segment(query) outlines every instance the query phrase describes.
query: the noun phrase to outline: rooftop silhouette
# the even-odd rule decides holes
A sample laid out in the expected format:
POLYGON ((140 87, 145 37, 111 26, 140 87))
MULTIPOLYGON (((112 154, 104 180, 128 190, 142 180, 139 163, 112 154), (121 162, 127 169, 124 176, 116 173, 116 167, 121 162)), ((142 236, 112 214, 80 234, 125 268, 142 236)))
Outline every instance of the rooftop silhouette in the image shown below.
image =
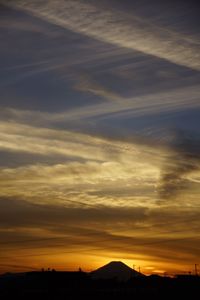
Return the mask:
POLYGON ((90 273, 83 272, 82 270, 76 271, 56 271, 52 269, 22 273, 16 273, 0 276, 0 298, 3 299, 47 299, 51 300, 66 299, 105 299, 125 299, 163 299, 181 299, 190 298, 191 295, 198 295, 200 292, 200 276, 196 275, 178 276, 173 278, 169 277, 153 276, 145 276, 119 261, 113 261, 90 273))

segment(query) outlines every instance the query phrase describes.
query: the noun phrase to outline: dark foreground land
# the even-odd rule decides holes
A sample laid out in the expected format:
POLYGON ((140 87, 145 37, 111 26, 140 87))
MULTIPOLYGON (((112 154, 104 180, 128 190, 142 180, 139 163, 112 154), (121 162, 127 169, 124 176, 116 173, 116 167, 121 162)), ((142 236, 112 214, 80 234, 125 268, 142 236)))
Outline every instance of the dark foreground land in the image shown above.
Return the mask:
POLYGON ((200 295, 200 276, 182 276, 175 278, 171 278, 154 276, 150 276, 142 278, 133 278, 125 282, 120 282, 114 279, 110 280, 95 280, 91 278, 89 274, 82 272, 27 272, 29 273, 17 274, 8 274, 0 277, 0 299, 26 299, 30 300, 47 299, 91 299, 95 300, 102 299, 120 299, 124 300, 129 299, 191 299, 200 295))

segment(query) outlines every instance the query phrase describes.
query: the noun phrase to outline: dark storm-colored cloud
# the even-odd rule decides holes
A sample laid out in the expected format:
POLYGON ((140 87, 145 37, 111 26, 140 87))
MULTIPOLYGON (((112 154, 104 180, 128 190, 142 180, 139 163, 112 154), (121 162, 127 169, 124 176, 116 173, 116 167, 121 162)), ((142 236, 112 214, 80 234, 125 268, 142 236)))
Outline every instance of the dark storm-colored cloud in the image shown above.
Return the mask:
POLYGON ((191 182, 188 180, 187 176, 196 171, 200 171, 200 141, 198 136, 194 135, 189 132, 180 131, 176 130, 174 136, 171 146, 171 154, 167 157, 167 161, 162 171, 160 183, 159 190, 160 197, 165 199, 172 198, 182 193, 191 186, 191 182))

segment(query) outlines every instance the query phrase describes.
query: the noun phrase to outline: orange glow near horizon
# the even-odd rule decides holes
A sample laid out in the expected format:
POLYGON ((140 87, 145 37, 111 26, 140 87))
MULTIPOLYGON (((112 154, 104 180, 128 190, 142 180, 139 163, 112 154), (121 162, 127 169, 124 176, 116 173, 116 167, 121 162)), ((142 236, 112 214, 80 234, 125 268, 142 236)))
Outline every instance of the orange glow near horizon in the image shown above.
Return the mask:
MULTIPOLYGON (((26 251, 25 257, 18 258, 14 258, 10 259, 8 264, 0 265, 0 273, 11 272, 22 272, 42 270, 54 269, 58 271, 78 271, 80 267, 82 271, 86 272, 90 272, 112 261, 121 261, 130 267, 144 274, 145 275, 158 274, 162 276, 172 276, 176 274, 183 273, 194 273, 194 265, 173 263, 167 262, 158 262, 154 261, 150 258, 138 259, 124 258, 125 254, 120 255, 116 255, 116 253, 110 253, 108 256, 106 252, 101 254, 70 254, 60 253, 56 255, 57 250, 55 248, 55 252, 48 255, 44 255, 39 251, 38 255, 30 252, 28 255, 26 251)), ((138 257, 142 257, 139 254, 138 257)))

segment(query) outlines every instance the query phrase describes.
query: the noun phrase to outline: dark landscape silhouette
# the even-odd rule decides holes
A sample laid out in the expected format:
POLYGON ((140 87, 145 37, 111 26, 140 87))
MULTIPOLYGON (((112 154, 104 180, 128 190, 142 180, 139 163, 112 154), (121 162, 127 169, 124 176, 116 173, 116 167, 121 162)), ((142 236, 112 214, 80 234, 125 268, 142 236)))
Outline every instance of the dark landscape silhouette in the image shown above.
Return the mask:
POLYGON ((176 297, 177 299, 186 298, 191 299, 191 295, 199 295, 200 289, 200 276, 191 274, 179 275, 172 277, 162 277, 158 275, 153 275, 147 276, 130 268, 121 262, 110 262, 110 263, 90 273, 83 272, 79 267, 79 271, 58 271, 51 269, 21 273, 7 273, 0 276, 0 298, 3 299, 137 299, 173 299, 176 297))

